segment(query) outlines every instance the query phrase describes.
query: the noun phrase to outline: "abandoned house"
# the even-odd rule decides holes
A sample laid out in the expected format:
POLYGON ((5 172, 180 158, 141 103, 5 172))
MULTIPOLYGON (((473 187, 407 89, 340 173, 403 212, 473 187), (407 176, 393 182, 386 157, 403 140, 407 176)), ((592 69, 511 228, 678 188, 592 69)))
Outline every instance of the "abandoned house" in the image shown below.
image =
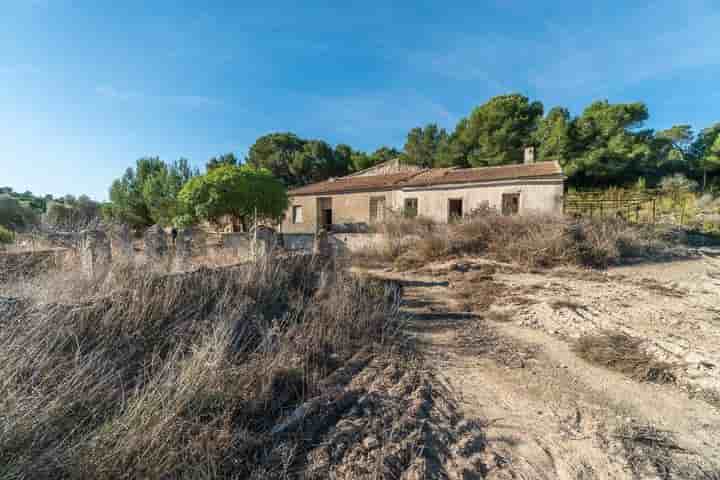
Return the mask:
POLYGON ((362 229, 375 222, 381 222, 391 211, 408 216, 424 216, 439 222, 447 222, 484 207, 494 208, 506 215, 531 212, 561 213, 565 178, 557 162, 535 162, 533 149, 525 149, 525 163, 481 168, 424 168, 401 164, 398 158, 350 175, 300 187, 289 191, 290 205, 280 228, 283 233, 313 233, 322 228, 333 230, 346 229, 362 229))

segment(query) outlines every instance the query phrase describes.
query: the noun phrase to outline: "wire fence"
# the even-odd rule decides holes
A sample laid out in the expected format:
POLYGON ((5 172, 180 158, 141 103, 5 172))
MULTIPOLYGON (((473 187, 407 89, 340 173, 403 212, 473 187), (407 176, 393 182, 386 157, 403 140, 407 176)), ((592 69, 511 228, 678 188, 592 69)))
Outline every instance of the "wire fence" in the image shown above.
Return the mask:
POLYGON ((566 194, 564 201, 564 210, 567 215, 585 217, 608 217, 612 216, 639 223, 655 223, 657 219, 657 210, 660 191, 647 189, 639 191, 628 191, 624 190, 610 191, 596 191, 570 192, 566 194))

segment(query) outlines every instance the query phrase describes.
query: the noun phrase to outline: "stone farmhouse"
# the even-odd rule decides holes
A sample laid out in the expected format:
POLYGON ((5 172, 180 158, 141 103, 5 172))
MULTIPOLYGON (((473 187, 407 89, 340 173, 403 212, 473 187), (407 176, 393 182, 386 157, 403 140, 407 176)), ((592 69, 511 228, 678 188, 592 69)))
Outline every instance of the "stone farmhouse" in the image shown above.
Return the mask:
POLYGON ((361 231, 373 223, 382 221, 391 211, 409 216, 424 216, 439 222, 447 222, 484 207, 494 208, 506 215, 521 214, 531 212, 562 213, 565 176, 557 162, 534 162, 534 150, 528 147, 525 152, 525 163, 481 168, 424 168, 400 164, 398 158, 350 175, 303 186, 289 191, 290 206, 280 227, 281 233, 314 233, 321 229, 361 231))

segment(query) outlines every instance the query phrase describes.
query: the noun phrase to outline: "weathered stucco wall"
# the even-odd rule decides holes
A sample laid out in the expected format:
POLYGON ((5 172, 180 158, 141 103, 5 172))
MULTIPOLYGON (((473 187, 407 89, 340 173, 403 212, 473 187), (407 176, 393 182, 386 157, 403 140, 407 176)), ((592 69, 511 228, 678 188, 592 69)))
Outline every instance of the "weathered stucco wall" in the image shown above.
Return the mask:
POLYGON ((289 207, 284 216, 281 228, 281 233, 315 233, 316 229, 317 209, 317 196, 298 196, 296 197, 290 197, 289 207), (292 222, 293 206, 301 206, 303 210, 303 215, 302 222, 297 224, 292 222))
POLYGON ((402 208, 405 198, 416 198, 418 202, 418 214, 442 222, 448 221, 448 200, 453 199, 462 199, 464 215, 486 203, 490 207, 500 211, 502 204, 502 195, 506 193, 520 193, 519 213, 542 212, 540 213, 562 214, 563 184, 562 180, 554 181, 525 181, 520 182, 496 182, 491 184, 473 185, 459 185, 418 189, 406 189, 398 192, 396 208, 402 208))
POLYGON ((282 233, 315 233, 319 218, 319 212, 317 207, 319 198, 331 198, 333 220, 333 224, 370 224, 370 198, 384 198, 386 208, 393 206, 395 197, 397 192, 368 192, 341 194, 329 196, 299 196, 290 198, 290 204, 282 224, 282 233), (293 206, 301 206, 303 210, 303 218, 301 223, 292 223, 292 217, 293 206))
POLYGON ((282 233, 314 233, 319 220, 319 213, 317 209, 318 198, 332 198, 333 224, 370 224, 370 198, 385 198, 385 208, 401 212, 408 197, 418 199, 418 214, 440 222, 448 222, 448 200, 453 199, 462 199, 464 215, 486 204, 501 211, 503 194, 519 193, 519 213, 524 214, 534 212, 554 214, 561 214, 563 207, 563 180, 523 180, 490 182, 479 184, 468 184, 412 188, 392 191, 352 193, 327 196, 303 196, 291 197, 290 205, 282 225, 282 233), (292 224, 292 206, 303 206, 303 223, 292 224))

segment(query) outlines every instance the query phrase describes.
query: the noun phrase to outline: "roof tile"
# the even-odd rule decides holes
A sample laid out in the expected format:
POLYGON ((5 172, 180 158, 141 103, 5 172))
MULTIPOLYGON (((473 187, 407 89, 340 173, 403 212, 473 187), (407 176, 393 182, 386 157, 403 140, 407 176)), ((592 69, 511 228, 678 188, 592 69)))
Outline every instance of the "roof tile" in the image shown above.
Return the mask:
POLYGON ((438 168, 381 175, 346 177, 342 177, 300 187, 289 191, 289 195, 313 195, 346 193, 410 187, 416 188, 428 186, 467 183, 553 176, 562 176, 562 170, 557 162, 539 162, 530 164, 518 164, 489 167, 469 168, 438 168))

